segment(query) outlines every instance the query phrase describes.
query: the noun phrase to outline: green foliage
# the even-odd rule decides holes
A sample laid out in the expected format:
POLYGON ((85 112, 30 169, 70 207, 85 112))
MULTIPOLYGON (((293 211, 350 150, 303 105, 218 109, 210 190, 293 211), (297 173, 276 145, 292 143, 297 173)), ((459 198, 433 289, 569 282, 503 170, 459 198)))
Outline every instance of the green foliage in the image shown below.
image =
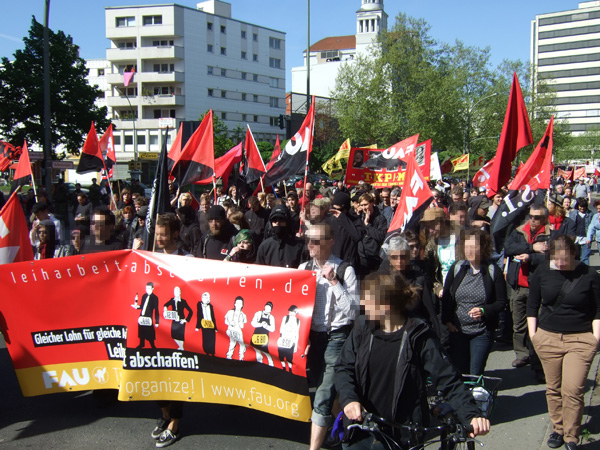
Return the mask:
MULTIPOLYGON (((101 95, 101 91, 89 85, 85 78, 88 73, 83 59, 79 57, 79 47, 73 43, 71 36, 49 30, 51 121, 51 139, 52 153, 56 158, 55 147, 62 144, 70 154, 78 154, 92 121, 96 123, 96 128, 99 133, 105 130, 111 122, 106 117, 107 111, 105 107, 99 108, 93 102, 101 95)), ((0 132, 8 141, 21 146, 25 138, 30 143, 43 144, 44 137, 43 68, 43 26, 33 18, 28 37, 24 38, 24 48, 15 52, 13 62, 4 57, 0 69, 0 132)))
MULTIPOLYGON (((430 27, 425 21, 399 14, 391 31, 382 33, 369 58, 359 57, 357 63, 346 65, 339 73, 334 94, 337 101, 335 113, 342 136, 351 138, 353 146, 377 143, 380 149, 389 146, 416 133, 420 134, 420 142, 432 139, 433 149, 440 152, 440 158, 453 157, 468 151, 475 156, 484 155, 487 159, 494 155, 502 128, 514 71, 517 73, 528 110, 535 144, 519 153, 521 158, 528 156, 545 132, 550 117, 555 111, 552 102, 555 96, 548 81, 535 75, 535 90, 530 89, 531 66, 520 61, 504 61, 499 67, 493 68, 490 63, 490 50, 467 46, 459 41, 449 44, 435 42, 429 35, 430 27)), ((571 136, 564 121, 555 120, 554 133, 555 148, 566 147, 571 136)))
POLYGON ((260 141, 256 143, 262 158, 265 165, 265 167, 268 163, 270 159, 274 149, 274 145, 268 142, 264 141, 260 141))
MULTIPOLYGON (((232 140, 229 136, 228 128, 224 121, 217 116, 213 114, 213 122, 214 144, 214 152, 215 158, 222 156, 228 151, 235 145, 232 140)), ((202 121, 208 112, 208 110, 204 115, 199 118, 199 121, 202 121)))

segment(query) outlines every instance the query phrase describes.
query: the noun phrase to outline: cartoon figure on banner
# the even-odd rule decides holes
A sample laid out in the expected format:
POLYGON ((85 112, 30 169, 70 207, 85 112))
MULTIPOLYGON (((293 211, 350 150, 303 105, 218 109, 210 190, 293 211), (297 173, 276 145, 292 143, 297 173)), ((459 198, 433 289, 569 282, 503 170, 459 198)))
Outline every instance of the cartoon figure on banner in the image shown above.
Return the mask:
POLYGON ((264 353, 268 361, 269 366, 273 366, 273 361, 271 356, 268 352, 269 333, 276 330, 274 317, 271 313, 273 306, 272 302, 267 302, 265 305, 264 310, 256 312, 251 322, 251 324, 255 329, 252 339, 252 344, 255 349, 257 362, 262 363, 263 361, 263 353, 264 353))
POLYGON ((187 322, 189 322, 193 315, 193 311, 189 306, 186 300, 181 298, 181 290, 177 285, 174 289, 174 297, 172 298, 164 305, 163 316, 166 320, 171 320, 171 335, 177 344, 179 350, 184 351, 185 327, 187 322))
POLYGON ((239 360, 243 362, 246 346, 243 340, 243 334, 242 329, 247 321, 246 315, 242 311, 244 303, 243 297, 239 296, 235 298, 234 309, 228 311, 225 316, 225 323, 228 327, 226 333, 230 339, 229 349, 226 355, 227 359, 232 359, 233 354, 236 346, 239 344, 239 360))
POLYGON ((146 293, 142 297, 141 304, 138 303, 138 295, 136 294, 135 300, 133 305, 130 305, 135 309, 141 309, 140 315, 138 319, 138 336, 140 340, 139 345, 135 348, 140 349, 144 347, 147 340, 152 348, 156 348, 154 343, 156 336, 154 328, 159 326, 159 306, 158 297, 153 293, 154 285, 152 282, 148 282, 146 286, 146 293), (152 317, 154 313, 154 322, 152 317))
POLYGON ((297 317, 298 307, 295 305, 291 305, 288 310, 288 314, 282 320, 280 331, 280 336, 277 341, 279 352, 279 357, 283 369, 287 371, 288 367, 290 372, 292 372, 292 365, 293 355, 297 350, 300 326, 300 321, 297 317))
POLYGON ((202 293, 201 301, 197 303, 197 319, 195 331, 198 332, 200 328, 202 331, 202 342, 204 353, 211 356, 215 356, 215 345, 216 339, 217 325, 214 314, 214 309, 210 302, 211 300, 209 292, 202 293))

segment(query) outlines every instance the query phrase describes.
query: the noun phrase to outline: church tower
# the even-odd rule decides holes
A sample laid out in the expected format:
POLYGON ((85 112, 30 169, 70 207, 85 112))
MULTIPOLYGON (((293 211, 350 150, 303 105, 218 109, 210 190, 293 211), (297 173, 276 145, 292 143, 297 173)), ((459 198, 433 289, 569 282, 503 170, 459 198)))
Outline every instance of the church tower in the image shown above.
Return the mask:
POLYGON ((378 34, 387 29, 387 20, 388 16, 384 10, 383 0, 362 0, 361 8, 356 13, 357 17, 356 50, 357 54, 365 53, 370 45, 374 42, 378 34))

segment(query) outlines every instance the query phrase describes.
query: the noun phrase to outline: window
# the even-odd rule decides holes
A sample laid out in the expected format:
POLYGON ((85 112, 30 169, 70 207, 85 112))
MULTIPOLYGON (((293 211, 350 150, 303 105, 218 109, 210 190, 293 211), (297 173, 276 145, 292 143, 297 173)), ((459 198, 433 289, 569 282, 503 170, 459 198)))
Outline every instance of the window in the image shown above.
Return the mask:
POLYGON ((227 91, 223 90, 221 90, 221 98, 226 98, 227 96, 227 91))
POLYGON ((103 69, 98 69, 98 76, 104 76, 105 74, 105 70, 103 69))
POLYGON ((220 50, 220 54, 224 56, 226 56, 226 47, 221 47, 220 50))
POLYGON ((158 136, 156 135, 150 135, 150 137, 149 142, 150 146, 157 146, 158 144, 158 136))
POLYGON ((246 32, 247 31, 243 30, 241 32, 241 37, 242 39, 246 39, 246 32))
POLYGON ((162 15, 154 15, 152 16, 143 16, 143 26, 152 25, 158 25, 162 24, 162 15))
POLYGON ((153 70, 154 72, 165 73, 170 73, 175 71, 174 64, 162 63, 164 64, 154 64, 153 66, 153 70))
POLYGON ((221 68, 221 75, 222 77, 226 77, 227 76, 226 74, 226 70, 225 68, 221 68))
POLYGON ((213 23, 211 22, 207 22, 207 30, 212 31, 213 29, 213 23))
POLYGON ((136 25, 135 21, 135 17, 117 17, 116 20, 116 27, 135 27, 136 25))
POLYGON ((212 44, 208 44, 207 47, 207 52, 212 53, 213 53, 213 46, 212 44))
POLYGON ((174 89, 171 87, 165 86, 161 86, 163 87, 154 87, 154 95, 173 95, 174 93, 174 89))
POLYGON ((125 96, 129 96, 133 97, 137 96, 137 88, 135 87, 129 87, 121 89, 122 94, 120 95, 125 96))
POLYGON ((223 120, 227 120, 227 113, 225 112, 221 112, 221 119, 223 120))
POLYGON ((137 137, 137 144, 141 145, 145 145, 146 143, 146 138, 145 134, 138 134, 137 137))
POLYGON ((242 80, 246 80, 247 78, 247 74, 246 72, 242 72, 241 74, 241 78, 242 80))
POLYGON ((115 146, 121 144, 121 137, 118 135, 114 135, 114 137, 113 142, 115 146))
POLYGON ((278 107, 278 98, 274 97, 270 97, 270 106, 276 108, 278 107))
POLYGON ((246 93, 242 93, 241 95, 241 99, 242 101, 246 101, 247 99, 247 95, 246 93))
POLYGON ((254 82, 258 82, 258 76, 257 74, 253 74, 253 80, 254 82))
POLYGON ((133 135, 125 135, 124 138, 125 145, 133 145, 133 135))
POLYGON ((253 121, 256 122, 258 122, 258 115, 254 115, 253 117, 253 121))
POLYGON ((270 37, 269 40, 269 44, 270 48, 275 49, 280 49, 281 47, 281 40, 273 37, 270 37))
POLYGON ((247 121, 247 116, 246 114, 242 114, 242 121, 247 121))
POLYGON ((256 42, 258 41, 258 35, 257 33, 253 33, 253 41, 256 42))
POLYGON ((212 89, 208 89, 208 95, 209 97, 213 97, 214 95, 214 90, 212 89))
POLYGON ((253 54, 253 60, 254 62, 258 62, 258 54, 253 54))
POLYGON ((276 117, 270 117, 270 126, 278 126, 278 119, 280 118, 276 117))
POLYGON ((325 51, 321 52, 321 59, 333 59, 338 58, 338 61, 341 55, 339 51, 337 50, 328 50, 330 51, 325 51))
POLYGON ((246 60, 247 58, 247 53, 246 51, 242 51, 241 54, 241 59, 242 59, 246 60))
POLYGON ((226 34, 226 26, 222 25, 220 26, 220 30, 222 34, 226 34))
POLYGON ((270 80, 270 87, 274 88, 278 88, 278 78, 275 78, 271 77, 270 80))
POLYGON ((280 69, 281 67, 281 60, 277 58, 269 58, 269 65, 271 68, 275 68, 280 69))
POLYGON ((213 68, 212 66, 208 66, 207 69, 207 74, 209 75, 213 75, 213 68))
POLYGON ((156 47, 165 47, 172 46, 174 45, 174 41, 172 40, 154 40, 153 42, 153 46, 156 47))
POLYGON ((120 49, 132 49, 136 48, 136 42, 134 41, 127 41, 125 42, 119 42, 116 46, 120 49))
POLYGON ((258 103, 258 95, 254 94, 256 95, 253 95, 253 101, 256 103, 258 103))

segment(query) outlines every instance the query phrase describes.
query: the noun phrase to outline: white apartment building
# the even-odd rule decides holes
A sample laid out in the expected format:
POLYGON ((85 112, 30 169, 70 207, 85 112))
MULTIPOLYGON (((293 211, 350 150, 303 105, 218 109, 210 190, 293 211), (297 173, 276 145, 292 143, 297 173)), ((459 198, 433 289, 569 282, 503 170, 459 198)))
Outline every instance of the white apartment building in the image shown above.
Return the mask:
POLYGON ((539 74, 553 79, 552 83, 557 92, 556 105, 558 112, 558 118, 566 119, 573 134, 579 134, 594 126, 600 125, 600 1, 579 2, 578 9, 538 15, 532 22, 531 35, 531 60, 537 67, 539 74))
POLYGON ((249 124, 257 141, 263 140, 273 142, 281 131, 278 126, 278 116, 285 113, 285 33, 231 18, 231 4, 216 0, 198 3, 196 9, 176 4, 141 6, 109 7, 105 8, 106 36, 111 42, 106 57, 110 67, 106 71, 106 82, 110 85, 105 99, 115 130, 115 145, 118 160, 126 162, 134 156, 134 140, 141 160, 160 150, 162 129, 168 125, 172 129, 168 143, 173 140, 181 120, 197 120, 210 109, 227 124, 230 131, 249 124), (124 86, 123 72, 132 70, 136 72, 128 88, 124 86))
MULTIPOLYGON (((366 55, 369 48, 374 42, 380 32, 387 29, 387 15, 384 10, 383 0, 361 0, 361 7, 356 13, 356 34, 352 35, 327 37, 310 46, 309 52, 310 64, 310 94, 320 97, 330 98, 339 71, 344 64, 355 64, 357 55, 361 54, 366 55)), ((292 68, 292 92, 298 94, 306 94, 307 88, 307 68, 306 51, 304 51, 304 66, 292 68)))

